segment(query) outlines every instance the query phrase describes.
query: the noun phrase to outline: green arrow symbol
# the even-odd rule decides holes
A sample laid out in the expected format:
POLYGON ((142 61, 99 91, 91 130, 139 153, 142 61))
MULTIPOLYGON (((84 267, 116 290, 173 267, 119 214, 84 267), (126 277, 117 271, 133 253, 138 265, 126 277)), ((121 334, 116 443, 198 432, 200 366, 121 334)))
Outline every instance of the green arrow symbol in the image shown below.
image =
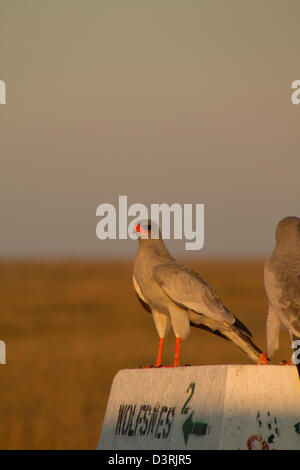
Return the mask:
POLYGON ((203 422, 193 422, 192 419, 194 412, 192 412, 184 422, 182 426, 183 435, 184 437, 185 445, 187 445, 188 438, 190 434, 193 434, 198 436, 202 436, 207 434, 208 430, 208 424, 203 422))

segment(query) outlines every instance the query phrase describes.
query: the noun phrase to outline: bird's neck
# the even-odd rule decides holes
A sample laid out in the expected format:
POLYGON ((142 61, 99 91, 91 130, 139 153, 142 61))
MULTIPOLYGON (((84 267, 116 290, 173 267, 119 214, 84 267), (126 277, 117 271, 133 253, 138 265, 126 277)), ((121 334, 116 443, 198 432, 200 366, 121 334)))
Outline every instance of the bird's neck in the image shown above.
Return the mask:
POLYGON ((287 263, 291 266, 296 265, 299 267, 300 263, 300 246, 296 245, 298 244, 293 244, 295 243, 283 246, 277 245, 275 251, 274 249, 274 254, 276 258, 282 261, 289 262, 287 263))
POLYGON ((141 239, 139 242, 138 257, 142 257, 145 261, 149 263, 153 260, 156 265, 161 257, 162 262, 167 262, 168 260, 173 261, 173 258, 165 246, 162 240, 141 239))

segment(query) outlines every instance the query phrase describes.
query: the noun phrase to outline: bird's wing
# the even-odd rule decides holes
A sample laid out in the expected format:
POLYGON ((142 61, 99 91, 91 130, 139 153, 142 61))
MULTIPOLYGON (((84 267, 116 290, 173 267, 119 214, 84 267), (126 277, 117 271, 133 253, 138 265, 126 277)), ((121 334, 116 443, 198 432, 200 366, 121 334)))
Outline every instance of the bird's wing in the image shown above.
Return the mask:
POLYGON ((267 263, 265 269, 265 285, 268 296, 271 303, 283 325, 289 330, 295 334, 300 334, 300 274, 289 273, 279 266, 274 266, 270 263, 267 263))
POLYGON ((134 275, 133 276, 133 282, 134 288, 136 292, 138 298, 143 307, 150 313, 151 313, 151 309, 142 292, 134 275))
POLYGON ((235 321, 235 317, 223 304, 212 288, 199 276, 199 274, 183 265, 172 263, 156 266, 153 271, 152 275, 154 280, 169 298, 178 305, 211 318, 218 321, 225 321, 232 325, 235 321))

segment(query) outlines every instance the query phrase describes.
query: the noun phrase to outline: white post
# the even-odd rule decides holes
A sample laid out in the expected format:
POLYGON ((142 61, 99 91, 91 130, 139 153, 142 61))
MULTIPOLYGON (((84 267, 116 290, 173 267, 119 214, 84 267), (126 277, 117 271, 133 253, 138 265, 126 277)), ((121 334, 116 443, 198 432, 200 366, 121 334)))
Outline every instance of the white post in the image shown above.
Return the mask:
POLYGON ((300 449, 300 384, 296 367, 290 366, 221 365, 223 366, 207 366, 152 369, 122 370, 116 376, 113 382, 98 448, 103 449, 148 449, 152 450, 167 449, 171 450, 206 449, 300 449))

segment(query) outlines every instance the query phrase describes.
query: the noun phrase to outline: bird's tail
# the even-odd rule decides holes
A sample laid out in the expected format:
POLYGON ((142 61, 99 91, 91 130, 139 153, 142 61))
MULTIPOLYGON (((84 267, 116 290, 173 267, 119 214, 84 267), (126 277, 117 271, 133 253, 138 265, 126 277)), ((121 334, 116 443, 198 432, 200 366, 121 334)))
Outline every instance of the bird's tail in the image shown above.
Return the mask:
POLYGON ((214 320, 209 319, 203 315, 189 311, 190 321, 191 326, 202 329, 206 330, 225 339, 232 341, 238 347, 242 350, 255 362, 257 362, 258 358, 262 352, 254 343, 251 338, 251 333, 243 323, 235 317, 235 322, 230 325, 225 322, 218 322, 214 320))
POLYGON ((254 343, 251 338, 250 335, 245 332, 244 327, 242 330, 239 323, 238 319, 231 327, 230 329, 223 331, 224 336, 225 336, 230 340, 235 343, 237 347, 244 351, 248 356, 250 358, 255 362, 257 362, 258 358, 262 352, 254 343))

